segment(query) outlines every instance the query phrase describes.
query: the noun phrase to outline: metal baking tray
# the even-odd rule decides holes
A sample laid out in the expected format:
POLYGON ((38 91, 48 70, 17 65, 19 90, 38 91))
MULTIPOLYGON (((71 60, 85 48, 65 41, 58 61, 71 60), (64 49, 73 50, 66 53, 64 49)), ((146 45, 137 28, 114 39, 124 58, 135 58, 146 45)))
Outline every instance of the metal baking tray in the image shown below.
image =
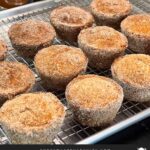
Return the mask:
MULTIPOLYGON (((74 120, 71 111, 67 107, 64 92, 58 91, 51 91, 57 95, 66 106, 67 111, 67 115, 61 130, 57 135, 54 140, 54 144, 93 144, 109 136, 126 128, 131 125, 148 117, 150 117, 150 108, 146 104, 142 104, 124 100, 124 102, 121 108, 113 122, 109 127, 103 128, 92 128, 85 126, 83 126, 74 120)), ((33 91, 46 91, 41 85, 41 81, 38 75, 36 74, 34 66, 34 62, 31 60, 27 60, 17 55, 11 45, 10 41, 8 37, 7 32, 10 26, 14 23, 30 18, 34 18, 48 22, 49 22, 49 17, 48 12, 58 6, 65 5, 74 5, 82 7, 88 10, 88 6, 91 0, 48 0, 27 5, 0 12, 0 35, 7 43, 9 50, 7 56, 7 61, 18 61, 27 64, 35 73, 36 79, 37 82, 33 91)), ((130 0, 134 6, 132 13, 139 13, 150 12, 150 0, 130 0)), ((106 70, 96 71, 89 67, 88 66, 87 73, 92 74, 96 74, 111 77, 110 70, 106 70)), ((0 144, 6 144, 10 143, 2 129, 0 127, 0 144)), ((68 44, 56 38, 54 44, 59 44, 63 43, 68 44)), ((128 54, 134 53, 131 50, 127 49, 126 52, 128 54)))

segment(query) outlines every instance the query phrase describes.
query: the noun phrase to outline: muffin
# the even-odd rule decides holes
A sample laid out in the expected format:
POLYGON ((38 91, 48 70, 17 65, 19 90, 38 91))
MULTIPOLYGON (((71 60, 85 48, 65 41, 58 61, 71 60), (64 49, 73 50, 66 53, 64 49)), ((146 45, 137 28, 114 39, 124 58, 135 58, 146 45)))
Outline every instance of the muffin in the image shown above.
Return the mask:
POLYGON ((123 33, 127 36, 129 43, 129 48, 134 51, 138 53, 150 54, 150 14, 135 14, 137 15, 132 15, 127 17, 127 18, 122 21, 121 25, 121 29, 123 33))
POLYGON ((112 122, 121 106, 123 99, 123 90, 120 85, 119 85, 114 81, 111 79, 102 76, 94 75, 81 75, 71 81, 67 86, 65 94, 68 103, 70 108, 73 112, 74 116, 77 121, 83 125, 89 126, 92 127, 105 126, 111 123, 112 122))
POLYGON ((129 15, 132 9, 132 7, 131 3, 127 0, 93 0, 90 6, 92 14, 94 15, 96 22, 99 25, 104 25, 119 29, 118 28, 120 27, 120 23, 125 17, 129 15))
POLYGON ((86 71, 88 60, 86 56, 84 54, 81 49, 64 45, 53 45, 38 52, 38 53, 35 57, 35 66, 43 82, 43 86, 47 89, 51 89, 64 90, 67 84, 75 77, 79 74, 83 73, 86 71))
POLYGON ((30 19, 25 21, 13 24, 10 28, 8 32, 12 45, 19 55, 20 55, 26 58, 33 58, 37 51, 45 47, 47 47, 51 45, 56 35, 56 34, 52 26, 45 22, 44 21, 34 20, 33 20, 30 19))
POLYGON ((64 107, 57 97, 51 93, 30 93, 28 94, 23 94, 14 98, 15 99, 6 102, 2 107, 0 111, 0 122, 6 134, 10 140, 12 144, 51 144, 56 134, 59 132, 65 116, 65 112, 64 107))
POLYGON ((79 46, 85 53, 88 56, 89 60, 89 64, 92 68, 101 69, 105 69, 110 68, 111 65, 115 58, 116 58, 124 54, 125 49, 127 48, 128 44, 127 38, 121 33, 117 31, 112 28, 105 26, 99 26, 95 27, 92 27, 81 31, 78 37, 78 42, 79 46))
POLYGON ((0 61, 4 60, 6 56, 7 48, 7 47, 4 41, 0 39, 0 61))
POLYGON ((115 60, 111 68, 113 78, 122 86, 124 90, 124 94, 126 99, 132 101, 141 102, 145 102, 150 101, 150 57, 149 55, 139 54, 130 54, 132 55, 127 55, 123 57, 121 57, 115 60))
POLYGON ((77 37, 80 31, 85 28, 92 26, 94 22, 93 16, 88 12, 78 7, 72 6, 63 6, 55 9, 50 13, 50 20, 52 24, 56 30, 59 36, 63 39, 69 42, 75 42, 77 41, 77 37))
POLYGON ((1 104, 6 101, 6 100, 11 99, 16 95, 27 92, 29 92, 32 88, 35 82, 35 78, 33 72, 25 65, 21 63, 17 62, 6 62, 2 61, 1 63, 0 61, 0 104, 1 104))

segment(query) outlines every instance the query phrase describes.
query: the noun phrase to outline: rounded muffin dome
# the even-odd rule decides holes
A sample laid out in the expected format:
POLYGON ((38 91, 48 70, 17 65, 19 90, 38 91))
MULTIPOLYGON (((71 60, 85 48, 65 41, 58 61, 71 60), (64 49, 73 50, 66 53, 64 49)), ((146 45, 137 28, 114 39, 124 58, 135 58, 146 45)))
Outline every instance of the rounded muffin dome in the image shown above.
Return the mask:
POLYGON ((150 101, 150 61, 150 57, 149 55, 139 54, 130 54, 132 55, 127 55, 123 57, 121 57, 115 60, 111 68, 112 74, 114 79, 123 87, 125 95, 125 98, 128 100, 142 102, 146 101, 150 101))
POLYGON ((129 16, 127 18, 122 21, 121 25, 121 29, 123 33, 127 36, 129 43, 129 48, 134 51, 138 53, 150 54, 150 14, 146 14, 147 13, 143 14, 137 14, 129 16))
POLYGON ((56 30, 59 36, 63 39, 67 41, 72 43, 77 41, 77 37, 81 30, 88 27, 92 26, 94 22, 94 18, 93 17, 90 13, 83 9, 75 6, 62 6, 53 10, 50 14, 50 20, 52 24, 56 30))
POLYGON ((19 55, 20 55, 27 58, 33 58, 37 51, 45 47, 47 47, 51 45, 56 35, 54 28, 48 23, 46 22, 33 19, 28 19, 28 20, 13 24, 10 28, 8 32, 9 37, 11 41, 12 45, 19 55))
POLYGON ((96 27, 92 27, 85 29, 81 31, 78 37, 78 43, 80 48, 84 51, 87 56, 89 60, 89 64, 90 66, 99 70, 100 69, 105 69, 110 68, 111 65, 114 60, 115 59, 120 56, 124 54, 125 49, 127 48, 128 44, 127 38, 121 33, 114 29, 110 27, 104 26, 98 26, 96 27))
POLYGON ((69 82, 75 77, 79 74, 84 73, 86 69, 88 61, 87 57, 85 55, 82 51, 81 49, 69 46, 63 45, 53 45, 38 52, 38 53, 35 58, 35 64, 36 68, 40 75, 42 79, 43 83, 44 86, 51 89, 64 89, 69 82))
POLYGON ((10 99, 11 99, 15 96, 22 93, 29 92, 32 88, 35 82, 35 77, 33 72, 25 65, 21 63, 17 62, 8 62, 2 61, 4 62, 0 62, 0 99, 1 97, 0 102, 2 103, 7 100, 10 99))
POLYGON ((0 124, 1 122, 3 128, 7 135, 10 139, 13 144, 48 144, 52 143, 53 138, 54 138, 59 131, 63 122, 65 115, 65 111, 64 107, 57 97, 51 93, 31 93, 27 94, 23 94, 14 98, 14 99, 5 103, 2 107, 0 111, 0 124))
POLYGON ((120 22, 128 15, 129 15, 132 9, 132 4, 127 0, 93 0, 90 5, 91 11, 95 18, 97 24, 100 25, 104 25, 109 26, 115 28, 120 28, 120 22))
POLYGON ((112 121, 115 117, 118 111, 121 106, 123 99, 123 91, 121 87, 116 82, 111 79, 102 76, 94 75, 81 75, 71 81, 67 86, 65 94, 66 96, 67 101, 70 107, 73 112, 75 119, 81 123, 83 125, 91 126, 93 127, 100 126, 104 126, 112 122, 112 121))

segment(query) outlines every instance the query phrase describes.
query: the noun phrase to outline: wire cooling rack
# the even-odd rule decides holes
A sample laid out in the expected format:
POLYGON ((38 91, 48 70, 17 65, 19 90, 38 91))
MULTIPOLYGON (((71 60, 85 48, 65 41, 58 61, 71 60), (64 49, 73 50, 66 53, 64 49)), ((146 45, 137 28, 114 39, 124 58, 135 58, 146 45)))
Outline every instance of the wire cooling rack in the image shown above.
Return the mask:
MULTIPOLYGON (((124 102, 121 108, 113 122, 109 127, 103 128, 94 128, 83 126, 74 120, 71 111, 67 108, 67 104, 65 98, 64 91, 58 91, 54 90, 56 91, 52 91, 64 104, 66 106, 67 114, 64 123, 60 132, 59 132, 54 140, 54 144, 72 144, 76 143, 85 144, 95 143, 96 141, 101 140, 118 131, 132 124, 149 116, 150 110, 146 104, 142 104, 124 100, 124 102)), ((45 21, 49 23, 49 16, 48 12, 54 8, 61 5, 74 5, 82 7, 87 9, 90 2, 90 0, 54 0, 56 1, 37 3, 34 5, 25 6, 13 10, 7 11, 0 13, 0 35, 7 43, 9 50, 7 56, 7 61, 16 61, 24 63, 29 66, 35 74, 36 80, 36 84, 33 91, 46 91, 42 86, 40 77, 36 73, 33 60, 28 60, 21 57, 17 55, 11 44, 7 34, 9 27, 14 23, 28 19, 36 19, 45 21), (17 14, 17 12, 21 12, 21 14, 17 14)), ((133 13, 139 13, 150 12, 150 0, 130 0, 133 4, 133 13)), ((98 71, 88 67, 87 72, 85 73, 91 74, 95 74, 104 76, 111 77, 111 73, 110 70, 102 70, 98 71)), ((0 144, 6 144, 10 143, 2 129, 0 127, 0 144)), ((54 44, 67 44, 65 42, 55 38, 54 44)), ((133 52, 128 49, 126 51, 127 54, 132 54, 133 52)))

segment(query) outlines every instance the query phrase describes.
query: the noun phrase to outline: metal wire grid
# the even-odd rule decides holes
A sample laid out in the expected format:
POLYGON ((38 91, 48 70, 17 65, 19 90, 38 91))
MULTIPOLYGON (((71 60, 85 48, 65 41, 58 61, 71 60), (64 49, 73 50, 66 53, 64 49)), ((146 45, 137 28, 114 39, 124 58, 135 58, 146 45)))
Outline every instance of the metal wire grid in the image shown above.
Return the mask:
MULTIPOLYGON (((7 56, 7 61, 16 61, 24 63, 30 67, 28 68, 31 68, 35 74, 36 80, 37 81, 33 91, 47 91, 42 87, 40 77, 36 73, 33 60, 26 60, 23 58, 17 55, 15 51, 12 47, 10 41, 8 37, 7 32, 9 28, 12 24, 29 18, 42 20, 48 22, 49 22, 49 17, 48 12, 53 8, 58 6, 59 5, 67 5, 65 4, 81 6, 87 8, 88 3, 89 4, 90 0, 81 0, 83 1, 78 0, 74 1, 75 0, 65 0, 51 7, 26 13, 8 18, 1 20, 0 25, 0 34, 3 39, 7 42, 8 48, 9 50, 7 56)), ((67 114, 63 125, 61 130, 57 135, 55 140, 54 138, 54 143, 57 144, 72 144, 84 139, 94 134, 103 130, 105 128, 93 128, 81 125, 73 119, 73 115, 69 109, 67 109, 67 104, 65 98, 64 91, 52 91, 65 105, 66 106, 67 114)), ((140 112, 144 110, 149 107, 145 105, 147 104, 143 104, 132 102, 130 102, 125 100, 121 108, 116 117, 111 125, 113 125, 135 115, 140 112)), ((149 12, 148 5, 150 4, 150 0, 145 0, 144 2, 141 0, 134 1, 134 8, 133 13, 142 12, 147 11, 145 12, 149 12)), ((92 74, 96 74, 104 76, 111 77, 111 73, 110 70, 102 70, 98 71, 88 67, 87 72, 85 73, 92 74)), ((10 142, 9 141, 3 131, 0 128, 0 144, 7 144, 10 142)), ((60 39, 55 39, 54 45, 55 44, 64 44, 64 41, 58 40, 60 39)), ((127 48, 126 53, 129 54, 134 53, 128 49, 127 48)), ((133 2, 133 0, 130 1, 133 2)))
POLYGON ((132 3, 137 7, 145 12, 149 13, 150 11, 150 0, 130 0, 131 2, 132 3))

